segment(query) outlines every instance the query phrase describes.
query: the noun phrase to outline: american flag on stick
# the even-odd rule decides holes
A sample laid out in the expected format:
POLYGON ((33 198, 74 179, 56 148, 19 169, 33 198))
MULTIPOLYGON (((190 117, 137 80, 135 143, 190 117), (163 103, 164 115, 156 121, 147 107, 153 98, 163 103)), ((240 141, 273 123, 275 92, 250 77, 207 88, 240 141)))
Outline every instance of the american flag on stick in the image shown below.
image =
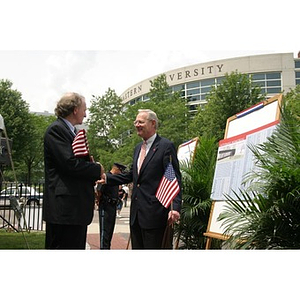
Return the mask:
POLYGON ((88 156, 89 154, 89 150, 88 143, 86 135, 85 129, 80 129, 82 130, 79 130, 74 139, 72 145, 73 152, 75 157, 81 157, 88 156))
POLYGON ((170 162, 167 167, 165 172, 162 178, 158 188, 156 192, 156 197, 161 203, 165 208, 168 208, 173 200, 178 194, 180 190, 180 188, 177 179, 175 175, 175 172, 171 162, 170 162))

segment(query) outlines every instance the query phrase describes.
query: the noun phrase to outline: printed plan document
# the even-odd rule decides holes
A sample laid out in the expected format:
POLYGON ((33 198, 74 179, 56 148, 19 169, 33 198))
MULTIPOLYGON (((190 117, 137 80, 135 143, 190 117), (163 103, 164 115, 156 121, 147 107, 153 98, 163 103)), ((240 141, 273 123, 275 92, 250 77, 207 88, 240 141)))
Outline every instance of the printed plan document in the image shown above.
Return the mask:
POLYGON ((214 200, 227 200, 225 196, 226 195, 237 201, 235 193, 239 196, 241 196, 241 191, 245 191, 247 187, 244 183, 245 176, 256 168, 254 156, 252 152, 249 148, 249 146, 257 145, 266 142, 268 137, 271 136, 279 121, 275 121, 251 131, 219 141, 219 146, 216 167, 215 171, 211 198, 214 200))

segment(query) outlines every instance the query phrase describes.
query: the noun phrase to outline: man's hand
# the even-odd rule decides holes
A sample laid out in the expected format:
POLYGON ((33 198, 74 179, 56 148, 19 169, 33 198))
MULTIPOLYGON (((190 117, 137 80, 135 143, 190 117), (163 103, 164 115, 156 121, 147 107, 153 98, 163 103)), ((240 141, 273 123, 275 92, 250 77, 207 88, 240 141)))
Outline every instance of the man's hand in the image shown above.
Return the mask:
POLYGON ((168 224, 170 225, 174 224, 174 223, 179 221, 180 217, 180 213, 177 211, 173 210, 169 212, 168 217, 168 224))
POLYGON ((99 180, 97 180, 95 184, 98 185, 98 184, 102 184, 102 185, 106 184, 106 175, 107 174, 103 173, 102 172, 101 177, 99 180))

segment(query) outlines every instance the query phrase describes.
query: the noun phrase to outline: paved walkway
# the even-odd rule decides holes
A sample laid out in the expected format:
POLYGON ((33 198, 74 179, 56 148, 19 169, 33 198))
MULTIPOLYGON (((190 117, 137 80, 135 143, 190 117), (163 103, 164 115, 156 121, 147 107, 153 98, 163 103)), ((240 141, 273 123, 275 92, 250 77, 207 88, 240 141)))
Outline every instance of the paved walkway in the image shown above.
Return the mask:
MULTIPOLYGON (((129 233, 129 221, 130 199, 127 203, 127 207, 123 207, 121 213, 122 218, 116 218, 116 222, 113 236, 111 244, 111 250, 119 249, 126 250, 128 245, 129 233)), ((92 223, 88 226, 87 241, 87 249, 94 250, 99 250, 100 248, 99 220, 98 210, 94 210, 94 217, 92 223)), ((129 250, 131 247, 129 243, 129 250)))

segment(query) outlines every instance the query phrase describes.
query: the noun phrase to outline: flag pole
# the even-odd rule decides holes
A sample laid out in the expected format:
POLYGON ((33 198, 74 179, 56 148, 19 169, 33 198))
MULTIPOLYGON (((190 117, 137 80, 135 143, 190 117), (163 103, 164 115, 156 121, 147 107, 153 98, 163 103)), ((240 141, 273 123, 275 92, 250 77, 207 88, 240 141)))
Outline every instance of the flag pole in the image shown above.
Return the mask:
MULTIPOLYGON (((173 199, 171 202, 171 211, 173 211, 173 199)), ((169 156, 170 160, 170 164, 172 164, 172 156, 171 155, 169 156)), ((173 228, 173 223, 172 226, 173 228)))

